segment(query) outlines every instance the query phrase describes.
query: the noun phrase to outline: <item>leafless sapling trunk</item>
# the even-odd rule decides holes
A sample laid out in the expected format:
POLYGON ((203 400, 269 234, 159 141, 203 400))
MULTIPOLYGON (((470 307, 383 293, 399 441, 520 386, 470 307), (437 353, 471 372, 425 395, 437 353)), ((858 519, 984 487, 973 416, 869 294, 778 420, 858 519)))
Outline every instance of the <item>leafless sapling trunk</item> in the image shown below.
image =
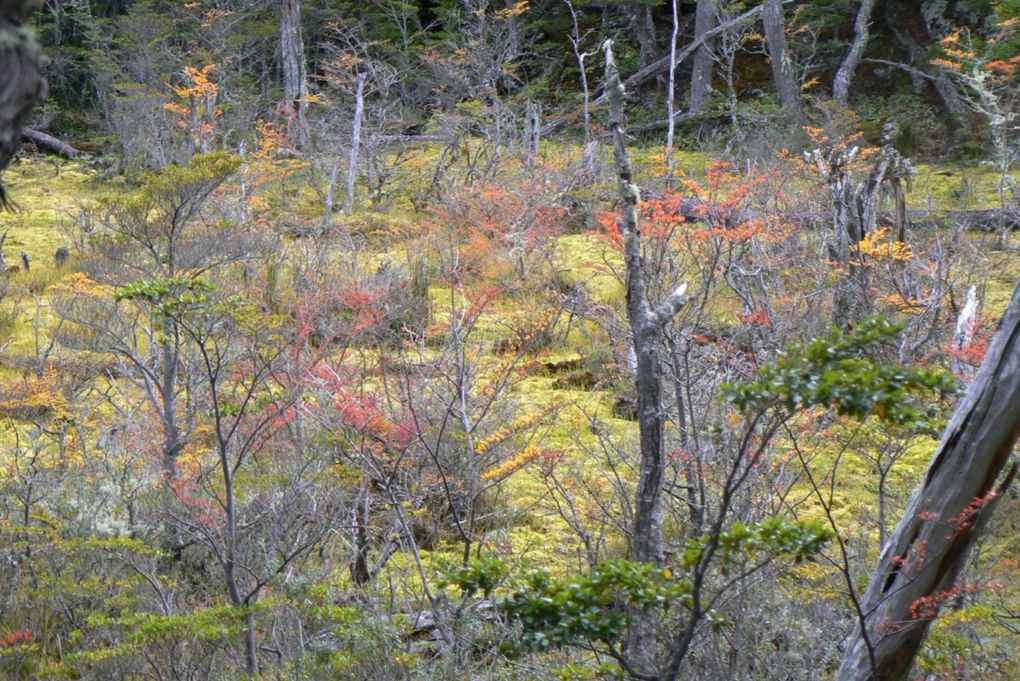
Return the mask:
MULTIPOLYGON (((619 225, 623 238, 627 285, 627 313, 632 332, 636 362, 637 399, 641 457, 638 487, 636 494, 631 552, 634 561, 661 564, 663 557, 662 523, 663 519, 662 498, 665 466, 664 439, 665 418, 661 394, 663 326, 674 317, 686 300, 686 286, 682 285, 653 309, 649 302, 643 263, 638 217, 639 189, 633 181, 632 169, 626 145, 623 118, 624 90, 612 52, 612 40, 604 44, 606 75, 606 91, 608 96, 622 214, 619 225)), ((628 637, 628 653, 638 666, 646 667, 653 661, 653 624, 644 613, 635 613, 628 637)))
POLYGON ((530 166, 538 158, 541 132, 541 107, 539 103, 535 101, 529 101, 526 108, 525 134, 524 135, 524 153, 525 163, 530 166))
POLYGON ((568 37, 571 43, 580 74, 583 97, 584 143, 584 152, 582 164, 582 168, 585 174, 590 175, 594 167, 594 153, 598 142, 592 139, 591 130, 590 93, 584 60, 593 54, 581 50, 580 45, 584 37, 580 33, 576 12, 570 0, 565 0, 571 15, 573 25, 572 32, 568 37))
POLYGON ((366 73, 359 73, 357 82, 356 98, 351 147, 349 157, 346 190, 345 214, 350 216, 353 212, 355 184, 357 173, 358 156, 361 139, 361 130, 364 107, 364 88, 366 77, 366 73))
POLYGON ((676 56, 677 41, 679 29, 678 0, 671 0, 672 20, 672 26, 670 44, 667 96, 667 139, 665 157, 667 175, 666 179, 667 185, 672 186, 673 178, 673 158, 675 131, 675 90, 676 56))

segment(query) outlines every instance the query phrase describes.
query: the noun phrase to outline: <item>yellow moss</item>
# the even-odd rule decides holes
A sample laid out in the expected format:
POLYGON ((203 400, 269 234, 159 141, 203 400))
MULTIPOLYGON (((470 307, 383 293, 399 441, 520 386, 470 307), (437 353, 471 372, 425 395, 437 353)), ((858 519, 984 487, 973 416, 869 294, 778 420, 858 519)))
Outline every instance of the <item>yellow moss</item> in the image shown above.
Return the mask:
POLYGON ((582 286, 600 303, 624 303, 625 289, 621 279, 623 272, 623 262, 621 254, 604 241, 590 235, 567 235, 559 238, 556 243, 555 264, 563 281, 573 285, 582 286))

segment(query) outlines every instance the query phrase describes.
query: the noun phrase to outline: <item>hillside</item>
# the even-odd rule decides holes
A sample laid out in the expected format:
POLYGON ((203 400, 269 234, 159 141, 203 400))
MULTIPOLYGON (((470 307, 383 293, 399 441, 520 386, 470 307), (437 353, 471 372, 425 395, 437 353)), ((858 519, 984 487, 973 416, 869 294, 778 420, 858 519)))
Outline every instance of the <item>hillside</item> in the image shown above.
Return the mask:
POLYGON ((1019 294, 1016 6, 1008 2, 566 2, 92 1, 0 5, 0 170, 9 209, 0 211, 0 674, 3 679, 537 679, 935 681, 1015 679, 1020 586, 1015 455, 1019 294))

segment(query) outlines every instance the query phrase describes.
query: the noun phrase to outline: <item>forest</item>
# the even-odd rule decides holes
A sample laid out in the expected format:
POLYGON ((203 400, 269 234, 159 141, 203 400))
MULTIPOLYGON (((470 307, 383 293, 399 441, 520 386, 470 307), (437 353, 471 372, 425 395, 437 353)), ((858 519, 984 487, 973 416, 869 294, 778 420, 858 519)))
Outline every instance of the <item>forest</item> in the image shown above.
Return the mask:
POLYGON ((0 0, 0 679, 127 681, 313 680, 534 681, 1008 681, 1020 678, 1020 456, 1020 97, 1020 0, 0 0))

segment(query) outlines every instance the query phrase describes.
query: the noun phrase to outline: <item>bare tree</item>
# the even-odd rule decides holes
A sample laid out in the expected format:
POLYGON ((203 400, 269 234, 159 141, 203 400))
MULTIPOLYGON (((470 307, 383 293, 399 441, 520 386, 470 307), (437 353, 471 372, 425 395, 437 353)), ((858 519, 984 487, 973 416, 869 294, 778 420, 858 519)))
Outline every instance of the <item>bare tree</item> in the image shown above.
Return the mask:
POLYGON ((1020 432, 1020 418, 1015 407, 1020 401, 1020 289, 1018 285, 977 376, 954 412, 921 485, 881 554, 862 603, 864 616, 846 650, 838 677, 839 681, 901 681, 909 676, 915 657, 942 605, 956 599, 962 593, 956 583, 971 551, 1002 495, 1018 472, 1015 461, 1003 475, 1020 432))
POLYGON ((351 145, 349 154, 346 193, 345 214, 350 216, 353 212, 355 183, 357 174, 358 155, 361 141, 361 132, 364 107, 364 89, 366 77, 366 73, 359 73, 357 77, 357 84, 355 96, 355 109, 351 145))
POLYGON ((293 143, 299 148, 303 147, 307 139, 307 99, 308 95, 307 72, 301 21, 301 0, 281 0, 279 8, 281 62, 283 75, 284 105, 285 113, 288 117, 288 133, 293 143))
POLYGON ((673 159, 675 128, 675 85, 676 63, 676 51, 679 28, 678 0, 671 0, 672 20, 672 28, 670 42, 667 97, 667 138, 665 162, 666 160, 667 183, 671 185, 673 180, 673 159))
POLYGON ((854 37, 849 51, 836 74, 833 85, 833 97, 840 105, 846 105, 852 80, 856 69, 860 62, 869 39, 869 25, 876 0, 862 0, 856 17, 854 37))
POLYGON ((800 96, 800 90, 794 76, 792 64, 787 49, 785 27, 781 0, 765 0, 762 6, 762 19, 769 56, 775 84, 783 109, 798 120, 803 118, 800 96))
MULTIPOLYGON (((681 285, 653 309, 650 305, 644 271, 638 217, 639 189, 634 183, 631 165, 626 146, 623 120, 624 90, 612 52, 612 40, 604 44, 607 89, 610 108, 610 126, 613 136, 622 213, 619 227, 623 237, 627 279, 627 308, 636 359, 637 404, 640 437, 641 461, 635 509, 631 553, 635 561, 661 564, 663 557, 662 520, 662 495, 665 466, 664 441, 665 419, 662 406, 662 373, 661 351, 664 325, 672 319, 686 300, 686 285, 681 285)), ((652 638, 648 619, 639 616, 634 619, 628 642, 629 653, 640 667, 650 663, 652 638)))
POLYGON ((718 11, 714 0, 698 0, 695 18, 694 42, 699 44, 694 53, 690 92, 689 114, 695 116, 703 113, 704 108, 708 101, 711 85, 713 64, 712 45, 706 36, 718 24, 718 11))
POLYGON ((583 96, 584 144, 584 153, 582 167, 585 172, 590 174, 594 165, 594 153, 597 142, 591 139, 591 132, 590 94, 584 60, 593 54, 582 50, 580 44, 588 34, 581 35, 579 28, 577 13, 570 0, 564 0, 570 12, 572 20, 572 32, 568 35, 579 70, 583 96))

